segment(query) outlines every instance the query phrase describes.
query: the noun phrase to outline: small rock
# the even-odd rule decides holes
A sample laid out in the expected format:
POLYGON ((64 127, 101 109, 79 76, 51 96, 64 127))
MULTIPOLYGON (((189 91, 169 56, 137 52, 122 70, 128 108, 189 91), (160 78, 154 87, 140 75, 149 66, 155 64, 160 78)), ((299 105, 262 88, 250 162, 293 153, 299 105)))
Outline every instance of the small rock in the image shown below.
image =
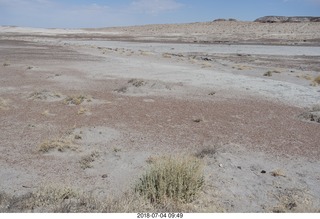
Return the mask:
POLYGON ((264 170, 262 170, 261 173, 264 174, 267 172, 264 170))
POLYGON ((207 95, 211 95, 212 96, 216 94, 216 92, 211 92, 207 95))
POLYGON ((220 165, 218 166, 222 168, 224 166, 222 164, 218 164, 220 165))
POLYGON ((193 119, 193 122, 198 123, 202 122, 201 121, 201 119, 193 119))
POLYGON ((109 176, 107 174, 103 174, 102 177, 103 178, 107 178, 109 176))
POLYGON ((241 166, 237 166, 237 168, 241 170, 242 169, 241 166))

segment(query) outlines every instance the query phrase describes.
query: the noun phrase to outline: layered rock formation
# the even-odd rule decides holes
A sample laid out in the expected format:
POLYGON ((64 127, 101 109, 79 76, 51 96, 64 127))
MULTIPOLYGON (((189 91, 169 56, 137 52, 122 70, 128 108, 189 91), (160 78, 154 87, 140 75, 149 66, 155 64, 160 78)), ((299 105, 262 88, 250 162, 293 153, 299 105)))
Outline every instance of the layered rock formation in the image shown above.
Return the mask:
POLYGON ((301 16, 288 17, 284 16, 283 16, 264 16, 266 17, 262 17, 255 20, 255 22, 268 23, 279 23, 292 22, 296 23, 297 22, 320 22, 320 17, 301 16))

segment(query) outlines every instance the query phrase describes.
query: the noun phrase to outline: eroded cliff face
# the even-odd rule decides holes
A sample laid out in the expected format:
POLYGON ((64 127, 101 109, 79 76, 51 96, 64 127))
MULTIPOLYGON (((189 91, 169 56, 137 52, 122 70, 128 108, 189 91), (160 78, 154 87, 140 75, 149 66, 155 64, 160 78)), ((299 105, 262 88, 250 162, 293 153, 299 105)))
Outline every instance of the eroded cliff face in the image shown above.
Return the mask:
POLYGON ((320 22, 320 17, 301 16, 288 17, 284 16, 283 16, 264 16, 266 17, 262 17, 255 20, 255 22, 270 23, 277 23, 294 22, 320 22))

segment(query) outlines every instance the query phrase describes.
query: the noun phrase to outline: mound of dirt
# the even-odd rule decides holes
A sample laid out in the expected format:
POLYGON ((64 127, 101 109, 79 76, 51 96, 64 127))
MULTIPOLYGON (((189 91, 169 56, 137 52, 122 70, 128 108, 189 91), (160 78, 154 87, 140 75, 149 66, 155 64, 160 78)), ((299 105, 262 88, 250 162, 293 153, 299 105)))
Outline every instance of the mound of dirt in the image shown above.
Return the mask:
POLYGON ((62 95, 58 93, 49 91, 45 89, 41 91, 36 91, 30 94, 29 99, 35 100, 48 101, 48 102, 59 101, 63 99, 62 95))
POLYGON ((126 94, 136 94, 141 95, 146 94, 151 92, 151 93, 159 91, 159 92, 164 91, 169 91, 173 89, 175 87, 174 86, 168 83, 163 82, 159 81, 147 81, 139 79, 130 79, 127 83, 127 84, 114 91, 119 93, 126 94))

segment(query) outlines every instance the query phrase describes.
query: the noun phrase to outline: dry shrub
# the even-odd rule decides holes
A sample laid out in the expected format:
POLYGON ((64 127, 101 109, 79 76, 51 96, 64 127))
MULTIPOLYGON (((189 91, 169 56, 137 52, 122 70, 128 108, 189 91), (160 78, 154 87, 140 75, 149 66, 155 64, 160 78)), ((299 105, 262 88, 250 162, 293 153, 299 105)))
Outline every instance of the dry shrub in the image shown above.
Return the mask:
POLYGON ((89 102, 91 101, 91 98, 83 95, 76 95, 74 96, 67 96, 69 97, 65 98, 64 103, 66 104, 75 105, 79 105, 85 101, 86 99, 88 103, 89 102))
POLYGON ((128 83, 133 85, 135 87, 140 87, 146 84, 146 82, 142 80, 136 79, 132 79, 128 81, 128 83))
POLYGON ((162 57, 165 58, 172 58, 172 56, 170 54, 166 53, 162 54, 162 57))
POLYGON ((48 152, 51 150, 57 149, 58 151, 62 152, 66 150, 67 149, 75 150, 76 148, 76 146, 74 144, 72 139, 68 138, 61 138, 57 139, 47 140, 40 144, 39 147, 39 151, 42 152, 48 152))
POLYGON ((262 75, 265 76, 271 77, 272 75, 272 71, 267 71, 267 72, 262 75))
POLYGON ((294 188, 290 189, 285 189, 281 191, 274 195, 278 202, 276 206, 273 207, 272 211, 276 213, 294 213, 292 212, 299 213, 307 213, 316 212, 319 210, 318 207, 314 206, 314 204, 312 200, 312 195, 310 195, 306 190, 296 189, 298 188, 294 188))
POLYGON ((8 110, 9 109, 8 102, 8 101, 0 97, 0 110, 8 110))
POLYGON ((91 154, 83 156, 79 162, 82 169, 84 169, 91 168, 92 166, 92 161, 93 163, 98 156, 99 158, 99 153, 97 152, 92 152, 91 154))
POLYGON ((25 212, 56 213, 99 213, 103 212, 108 213, 128 213, 145 211, 148 212, 156 212, 155 208, 146 200, 135 193, 126 193, 122 196, 118 198, 111 197, 104 201, 96 199, 92 194, 66 187, 52 186, 44 187, 32 192, 19 196, 10 196, 4 193, 0 193, 0 212, 13 212, 18 213, 25 212))
POLYGON ((61 213, 74 212, 74 213, 81 212, 103 212, 103 205, 91 196, 85 193, 77 191, 73 189, 65 187, 44 187, 37 190, 37 191, 20 196, 14 197, 6 196, 6 205, 4 209, 3 206, 0 210, 2 212, 57 212, 61 213))
POLYGON ((272 171, 270 174, 275 177, 282 176, 282 177, 286 177, 286 176, 283 170, 279 169, 272 171))
POLYGON ((135 187, 135 191, 146 198, 152 202, 150 203, 163 204, 172 201, 182 203, 188 203, 192 202, 198 193, 202 188, 204 184, 203 168, 202 164, 200 160, 194 157, 185 157, 181 158, 177 157, 164 157, 161 159, 157 159, 153 164, 150 170, 145 173, 140 179, 135 187))
POLYGON ((153 205, 148 201, 144 198, 139 195, 139 194, 132 192, 125 192, 121 197, 115 198, 109 198, 104 204, 103 212, 113 213, 117 213, 121 212, 122 213, 143 212, 155 212, 157 211, 153 205))
POLYGON ((200 151, 195 154, 196 157, 202 159, 206 157, 208 157, 212 158, 217 152, 217 148, 215 147, 208 147, 204 148, 200 151))
POLYGON ((319 86, 320 82, 320 75, 318 76, 314 79, 314 82, 318 84, 319 86))
POLYGON ((45 90, 40 91, 36 91, 30 94, 29 98, 35 100, 46 100, 50 98, 56 99, 57 98, 61 98, 61 94, 44 89, 45 90))
POLYGON ((278 70, 269 70, 271 71, 268 71, 262 75, 265 76, 271 77, 273 73, 277 73, 278 74, 282 72, 278 70))
POLYGON ((79 115, 84 114, 90 111, 86 108, 80 107, 80 108, 77 113, 79 115))

